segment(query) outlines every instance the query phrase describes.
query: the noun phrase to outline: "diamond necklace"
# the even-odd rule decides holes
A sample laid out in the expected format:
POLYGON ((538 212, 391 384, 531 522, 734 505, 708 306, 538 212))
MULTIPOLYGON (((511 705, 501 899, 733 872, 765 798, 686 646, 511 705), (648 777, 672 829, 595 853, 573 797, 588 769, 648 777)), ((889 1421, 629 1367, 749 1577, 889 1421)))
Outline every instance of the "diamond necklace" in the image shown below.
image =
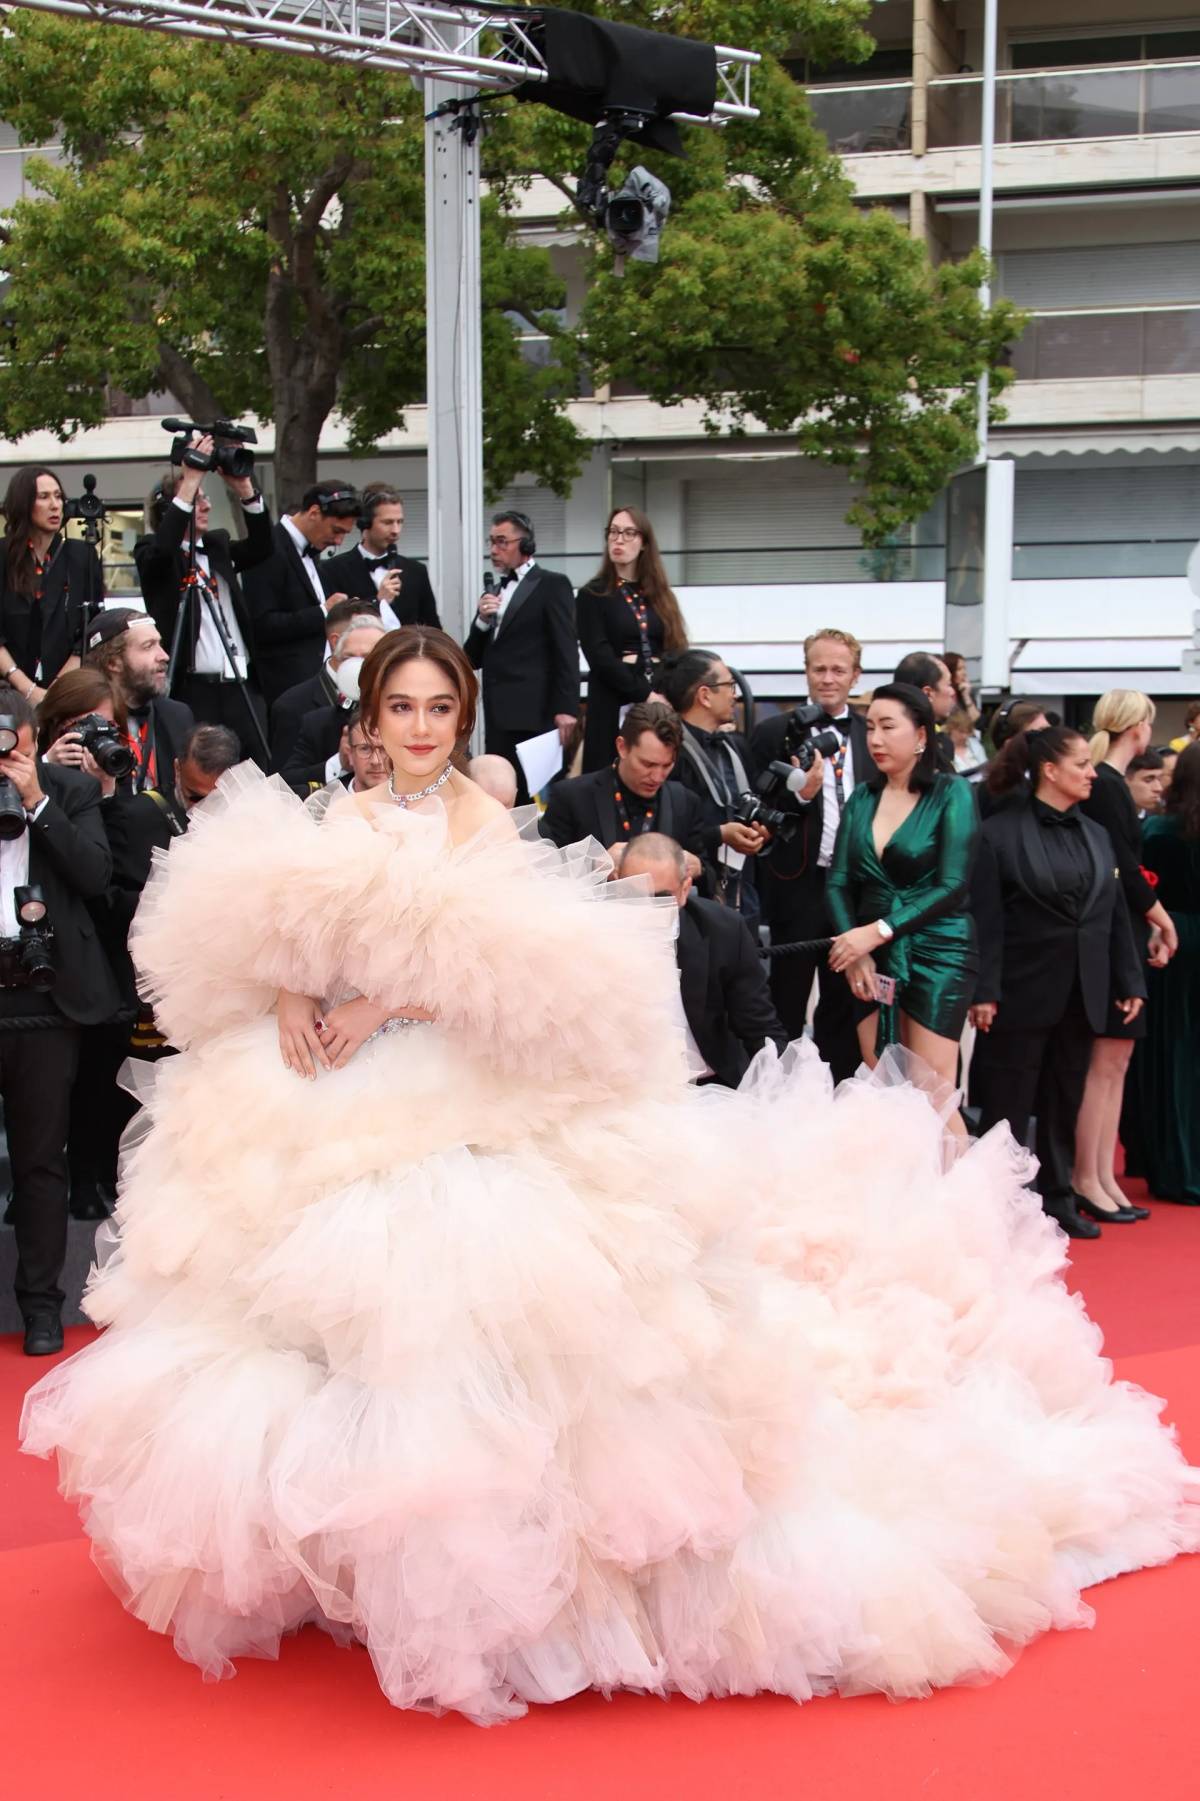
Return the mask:
POLYGON ((417 792, 406 794, 398 794, 394 787, 394 770, 389 776, 387 785, 390 796, 397 805, 406 808, 413 803, 436 793, 449 779, 453 771, 453 764, 451 760, 446 766, 442 773, 432 784, 417 792))

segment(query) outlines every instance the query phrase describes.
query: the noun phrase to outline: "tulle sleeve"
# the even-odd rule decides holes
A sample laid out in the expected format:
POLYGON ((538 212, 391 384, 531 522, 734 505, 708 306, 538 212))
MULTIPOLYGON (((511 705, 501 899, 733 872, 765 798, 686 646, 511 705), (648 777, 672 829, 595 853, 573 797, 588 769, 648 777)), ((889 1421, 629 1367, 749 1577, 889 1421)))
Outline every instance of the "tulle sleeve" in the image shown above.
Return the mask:
POLYGON ((673 906, 648 899, 634 883, 606 883, 610 862, 599 846, 558 847, 517 833, 505 817, 456 849, 448 843, 444 809, 432 802, 428 813, 380 809, 372 822, 350 800, 334 801, 318 821, 283 784, 244 765, 227 775, 153 871, 130 939, 141 987, 168 1038, 179 1047, 261 1017, 273 1008, 280 987, 321 997, 353 988, 391 1009, 408 1005, 432 1009, 446 1029, 485 1046, 511 1069, 549 1080, 586 1078, 588 1089, 626 1087, 633 1069, 671 1079, 685 1065, 673 944, 678 919, 673 906))

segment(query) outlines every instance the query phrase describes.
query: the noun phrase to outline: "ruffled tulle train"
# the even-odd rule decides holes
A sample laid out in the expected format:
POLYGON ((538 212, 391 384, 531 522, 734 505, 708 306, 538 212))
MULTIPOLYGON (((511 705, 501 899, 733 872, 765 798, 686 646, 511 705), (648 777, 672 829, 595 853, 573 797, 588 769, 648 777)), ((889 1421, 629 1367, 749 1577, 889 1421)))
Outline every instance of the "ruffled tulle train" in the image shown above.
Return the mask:
POLYGON ((98 1560, 129 1608, 213 1677, 309 1620, 366 1644, 390 1700, 494 1722, 589 1687, 703 1695, 882 1691, 897 1697, 995 1676, 1036 1632, 1090 1623, 1081 1588, 1200 1543, 1198 1492, 1153 1398, 1112 1378, 1095 1328, 1061 1282, 1064 1241, 1026 1190, 1027 1159, 1001 1131, 949 1159, 938 1113, 898 1064, 831 1094, 827 1073, 808 1047, 761 1052, 740 1092, 684 1087, 675 1046, 619 1088, 622 1062, 638 1072, 637 1029, 618 1022, 622 1053, 591 1087, 563 1045, 540 1073, 447 1024, 383 1036, 312 1086, 281 1067, 271 1016, 232 1021, 161 1065, 125 1154, 117 1246, 93 1278, 87 1306, 106 1333, 32 1391, 23 1423, 26 1450, 58 1454, 65 1491, 79 1500, 98 1560))

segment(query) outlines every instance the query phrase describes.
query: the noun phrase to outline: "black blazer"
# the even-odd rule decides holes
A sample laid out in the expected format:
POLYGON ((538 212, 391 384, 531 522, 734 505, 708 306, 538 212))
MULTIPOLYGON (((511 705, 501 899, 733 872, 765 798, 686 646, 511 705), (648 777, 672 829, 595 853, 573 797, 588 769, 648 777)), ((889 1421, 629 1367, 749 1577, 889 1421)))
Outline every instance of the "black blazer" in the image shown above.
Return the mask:
MULTIPOLYGON (((800 829, 790 843, 776 842, 769 856, 756 859, 755 874, 765 918, 774 925, 804 919, 819 925, 813 911, 823 914, 823 881, 818 866, 824 811, 823 789, 806 806, 785 792, 781 799, 773 795, 770 804, 799 817, 800 829)), ((779 714, 762 720, 750 738, 750 751, 763 770, 770 760, 783 759, 787 714, 779 714)), ((878 773, 867 746, 866 721, 851 709, 849 739, 855 787, 878 773)))
MULTIPOLYGON (((401 593, 390 605, 402 625, 420 624, 441 630, 436 604, 426 566, 417 559, 397 555, 392 564, 401 574, 401 593)), ((356 545, 351 550, 321 561, 318 567, 327 596, 341 592, 349 597, 360 598, 373 602, 377 601, 377 592, 371 571, 356 545)))
POLYGON ((182 755, 183 748, 196 723, 191 709, 184 703, 163 695, 150 703, 154 737, 155 785, 167 793, 173 792, 175 760, 182 755))
MULTIPOLYGON (((631 607, 620 592, 586 586, 576 595, 575 614, 579 642, 589 668, 586 723, 583 753, 583 773, 606 767, 612 761, 622 707, 648 699, 653 683, 646 678, 641 657, 641 639, 631 607), (631 664, 622 660, 631 651, 638 659, 631 664)), ((664 626, 654 607, 647 606, 647 634, 652 652, 652 667, 656 672, 663 654, 664 626)))
MULTIPOLYGON (((538 825, 541 835, 562 848, 592 836, 607 849, 623 838, 615 803, 616 779, 612 768, 556 782, 550 790, 547 806, 538 825)), ((719 828, 707 823, 697 797, 671 778, 659 790, 657 816, 654 829, 670 837, 706 864, 706 877, 711 875, 719 838, 719 828)))
POLYGON ((105 955, 89 903, 102 907, 112 874, 112 858, 101 812, 99 783, 79 771, 38 760, 38 778, 48 801, 38 818, 29 824, 29 881, 42 886, 47 906, 47 922, 54 931, 53 958, 58 977, 52 996, 66 1018, 81 1025, 99 1024, 118 1013, 123 1000, 114 973, 105 955))
MULTIPOLYGON (((166 504, 161 522, 154 534, 141 537, 134 546, 134 559, 145 603, 168 650, 172 645, 183 583, 188 573, 188 557, 184 548, 193 515, 173 503, 166 504)), ((253 666, 254 636, 250 612, 238 575, 264 562, 274 551, 274 539, 270 517, 264 506, 262 513, 245 515, 246 537, 234 540, 224 530, 206 531, 203 543, 212 571, 222 577, 229 589, 234 613, 253 666)), ((201 623, 201 606, 193 603, 187 623, 190 641, 181 654, 180 669, 190 672, 201 623)))
POLYGON ((566 576, 535 566, 518 585, 508 601, 499 631, 482 628, 477 616, 464 645, 470 662, 482 675, 485 728, 501 733, 532 736, 552 729, 556 715, 577 716, 579 708, 579 654, 574 621, 574 594, 566 576))
POLYGON ((35 604, 30 597, 10 590, 7 579, 8 539, 0 539, 0 639, 24 674, 34 680, 39 661, 44 672, 39 685, 47 687, 71 656, 79 653, 83 610, 89 601, 93 611, 98 611, 104 597, 102 570, 96 551, 82 541, 65 538, 45 575, 40 609, 41 617, 40 648, 35 644, 34 623, 35 604))
POLYGON ((684 1012, 697 1046, 719 1083, 736 1088, 756 1052, 770 1039, 782 1050, 788 1039, 771 1000, 766 968, 751 932, 735 911, 692 895, 681 911, 677 955, 684 1012))
POLYGON ((983 823, 971 887, 971 903, 980 951, 980 969, 974 1000, 999 1005, 994 1031, 1046 1029, 1061 1019, 1078 975, 1088 1021, 1098 1035, 1105 1030, 1110 1000, 1146 996, 1146 980, 1134 944, 1127 907, 1120 886, 1112 843, 1105 830, 1081 814, 1081 825, 1092 863, 1092 884, 1077 921, 1059 906, 1037 823, 1029 803, 1019 801, 996 812, 983 823))
POLYGON ((272 770, 280 771, 293 750, 302 725, 309 714, 338 704, 338 694, 334 678, 326 662, 317 674, 285 691, 275 702, 270 711, 270 745, 272 770))
POLYGON ((351 709, 338 705, 320 707, 309 713, 303 720, 289 755, 279 769, 284 781, 301 795, 307 795, 312 784, 322 785, 326 782, 325 767, 328 760, 338 749, 342 733, 351 709))
POLYGON ((258 679, 269 706, 289 688, 320 671, 326 638, 324 606, 318 601, 301 555, 281 521, 273 527, 273 554, 246 573, 245 592, 253 631, 258 679))

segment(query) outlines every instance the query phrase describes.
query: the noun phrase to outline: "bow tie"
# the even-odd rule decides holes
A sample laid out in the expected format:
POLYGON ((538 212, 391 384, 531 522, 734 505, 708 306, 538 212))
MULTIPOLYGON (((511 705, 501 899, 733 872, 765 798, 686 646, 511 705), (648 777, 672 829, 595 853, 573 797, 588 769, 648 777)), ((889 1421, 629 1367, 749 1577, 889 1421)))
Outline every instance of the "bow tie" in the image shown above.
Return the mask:
POLYGON ((318 559, 320 554, 317 548, 310 543, 306 543, 302 552, 302 556, 311 560, 315 563, 318 559))
POLYGON ((851 717, 848 712, 838 716, 832 716, 826 712, 822 714, 820 722, 821 726, 836 729, 844 736, 849 734, 851 723, 851 717))
POLYGON ((1073 811, 1060 812, 1056 809, 1047 807, 1039 811, 1040 822, 1043 826, 1058 828, 1079 829, 1080 822, 1077 814, 1073 811))
POLYGON ((517 583, 518 579, 516 572, 509 570, 501 577, 499 586, 501 592, 510 585, 517 583))
POLYGON ((390 561, 390 553, 384 553, 378 556, 368 554, 364 554, 364 560, 369 569, 379 567, 390 561))

